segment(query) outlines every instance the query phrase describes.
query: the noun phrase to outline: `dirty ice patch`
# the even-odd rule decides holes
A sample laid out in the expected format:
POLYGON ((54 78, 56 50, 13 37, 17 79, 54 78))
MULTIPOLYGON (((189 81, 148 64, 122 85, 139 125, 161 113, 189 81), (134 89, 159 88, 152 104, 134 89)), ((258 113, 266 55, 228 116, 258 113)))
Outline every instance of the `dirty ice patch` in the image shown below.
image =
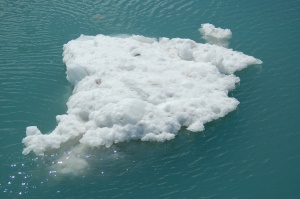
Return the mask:
MULTIPOLYGON (((44 155, 45 152, 60 148, 65 143, 73 143, 72 147, 76 148, 76 154, 81 148, 102 146, 109 147, 115 143, 133 140, 152 141, 162 142, 174 138, 182 126, 187 127, 188 131, 204 131, 204 124, 224 116, 235 109, 239 103, 236 99, 228 96, 228 92, 234 88, 239 79, 233 73, 250 65, 263 63, 261 61, 251 56, 216 45, 197 43, 193 40, 176 38, 175 39, 163 38, 156 39, 135 35, 123 37, 114 37, 102 35, 90 36, 82 35, 64 45, 63 60, 66 66, 67 79, 74 85, 74 90, 67 103, 67 113, 56 117, 58 125, 50 134, 42 134, 36 126, 27 127, 26 136, 23 140, 25 147, 23 151, 25 155, 32 151, 37 155, 44 155)), ((70 172, 74 169, 81 169, 87 165, 86 161, 79 160, 77 155, 67 161, 63 166, 62 172, 70 172)), ((212 30, 208 35, 218 38, 217 30, 212 30)), ((229 33, 222 32, 220 38, 229 37, 229 33)), ((207 26, 203 25, 204 32, 207 32, 207 26)))

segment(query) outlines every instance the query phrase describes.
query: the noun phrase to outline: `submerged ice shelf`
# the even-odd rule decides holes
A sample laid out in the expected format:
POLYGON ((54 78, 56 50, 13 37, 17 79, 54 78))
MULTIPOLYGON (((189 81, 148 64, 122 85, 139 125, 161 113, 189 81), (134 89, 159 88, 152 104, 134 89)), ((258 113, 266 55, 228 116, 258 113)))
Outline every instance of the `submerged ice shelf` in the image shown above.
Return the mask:
POLYGON ((42 134, 37 127, 31 126, 26 128, 26 136, 23 140, 25 147, 23 151, 25 155, 32 151, 37 155, 42 155, 48 150, 60 148, 62 144, 70 140, 78 140, 77 145, 88 147, 110 146, 114 143, 132 140, 153 141, 163 141, 173 139, 183 125, 191 131, 202 131, 206 123, 224 116, 235 109, 239 103, 236 99, 228 96, 228 92, 234 88, 239 79, 233 73, 254 64, 262 64, 260 60, 236 51, 223 47, 222 41, 228 41, 231 37, 230 30, 217 29, 209 24, 204 24, 200 30, 204 35, 204 39, 217 39, 217 43, 203 44, 187 39, 173 38, 175 39, 163 38, 155 39, 138 35, 115 37, 102 35, 92 36, 82 36, 64 45, 63 59, 67 69, 67 78, 74 86, 74 90, 67 103, 68 108, 67 113, 56 117, 58 124, 50 134, 42 134))

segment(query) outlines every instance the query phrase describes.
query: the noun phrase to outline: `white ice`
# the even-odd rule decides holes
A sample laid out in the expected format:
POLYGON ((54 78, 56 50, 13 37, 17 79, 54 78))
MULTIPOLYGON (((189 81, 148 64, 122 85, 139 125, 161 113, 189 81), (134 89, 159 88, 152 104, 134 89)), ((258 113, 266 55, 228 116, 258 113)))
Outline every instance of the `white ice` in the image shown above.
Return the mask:
MULTIPOLYGON (((228 96, 228 92, 234 88, 239 79, 233 73, 250 65, 263 63, 261 61, 253 57, 221 46, 197 43, 193 40, 177 38, 173 39, 165 38, 154 39, 136 35, 119 37, 114 37, 102 35, 92 36, 82 36, 64 45, 63 59, 67 69, 67 78, 74 86, 74 90, 67 103, 68 108, 67 113, 56 117, 58 124, 50 134, 42 134, 36 126, 27 127, 26 136, 23 140, 25 147, 23 151, 25 155, 32 151, 37 155, 41 155, 50 150, 59 148, 65 143, 71 140, 80 140, 74 145, 89 147, 110 146, 115 143, 133 140, 152 141, 162 142, 174 138, 183 125, 191 131, 204 131, 204 124, 224 116, 235 109, 239 103, 236 99, 228 96)), ((206 24, 202 25, 205 35, 210 35, 216 38, 227 38, 232 33, 226 33, 215 34, 216 29, 207 34, 206 24)), ((78 164, 85 166, 86 162, 75 159, 78 164)), ((70 167, 65 167, 64 172, 69 172, 70 167)))
POLYGON ((202 24, 200 30, 199 28, 200 33, 204 36, 202 38, 206 40, 208 43, 221 46, 227 47, 229 44, 229 40, 230 40, 232 36, 232 32, 228 29, 217 28, 213 25, 208 23, 204 24, 202 24))

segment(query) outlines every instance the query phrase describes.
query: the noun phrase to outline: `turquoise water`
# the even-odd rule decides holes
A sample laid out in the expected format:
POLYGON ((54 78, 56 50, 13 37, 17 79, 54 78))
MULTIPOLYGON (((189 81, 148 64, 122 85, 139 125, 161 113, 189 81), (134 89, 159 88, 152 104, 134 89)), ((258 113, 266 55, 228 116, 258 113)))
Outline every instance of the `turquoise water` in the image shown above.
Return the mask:
POLYGON ((219 1, 174 1, 140 1, 136 0, 102 1, 40 1, 13 1, 3 0, 0 10, 0 129, 0 198, 166 198, 300 198, 300 107, 299 103, 300 95, 300 42, 298 37, 300 28, 300 2, 296 0, 284 1, 277 0, 253 1, 237 0, 219 1), (152 37, 181 37, 203 42, 198 31, 201 23, 211 23, 219 27, 230 28, 234 35, 229 47, 258 58, 265 62, 260 66, 253 66, 236 74, 241 78, 241 84, 230 94, 240 101, 238 109, 221 119, 207 124, 205 132, 191 133, 183 129, 175 139, 164 143, 153 143, 134 141, 120 144, 108 150, 93 150, 90 155, 90 167, 87 172, 78 176, 55 176, 48 171, 56 153, 42 158, 32 155, 22 156, 22 140, 25 136, 25 127, 36 124, 43 132, 51 131, 56 125, 55 116, 66 112, 66 102, 71 93, 72 88, 65 78, 65 67, 62 61, 62 45, 82 34, 90 35, 103 34, 139 34, 152 37))

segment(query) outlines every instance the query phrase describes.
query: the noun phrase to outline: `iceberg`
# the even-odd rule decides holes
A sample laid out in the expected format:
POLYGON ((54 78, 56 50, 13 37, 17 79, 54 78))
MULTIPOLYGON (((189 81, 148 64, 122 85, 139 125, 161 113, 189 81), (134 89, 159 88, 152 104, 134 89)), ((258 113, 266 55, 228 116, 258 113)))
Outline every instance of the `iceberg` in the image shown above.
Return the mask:
MULTIPOLYGON (((140 35, 131 35, 119 37, 115 36, 107 36, 99 34, 95 36, 88 36, 82 35, 78 38, 67 43, 63 48, 63 60, 66 66, 67 79, 74 85, 74 90, 67 103, 68 111, 63 115, 57 115, 57 127, 48 134, 42 134, 36 126, 27 127, 26 136, 22 141, 25 146, 23 152, 24 156, 33 151, 37 155, 43 155, 48 151, 59 148, 70 140, 76 140, 73 145, 88 147, 109 147, 115 143, 124 142, 132 140, 151 141, 161 142, 175 138, 181 127, 187 127, 189 131, 198 132, 204 130, 204 124, 224 116, 237 108, 239 103, 237 99, 228 96, 228 92, 234 89, 236 84, 241 80, 233 73, 245 68, 250 65, 261 64, 261 60, 255 58, 222 46, 208 43, 204 44, 188 39, 175 38, 171 39, 163 37, 158 39, 145 37, 140 35)), ((212 26, 202 25, 203 36, 227 41, 232 32, 218 30, 219 35, 212 26)))

